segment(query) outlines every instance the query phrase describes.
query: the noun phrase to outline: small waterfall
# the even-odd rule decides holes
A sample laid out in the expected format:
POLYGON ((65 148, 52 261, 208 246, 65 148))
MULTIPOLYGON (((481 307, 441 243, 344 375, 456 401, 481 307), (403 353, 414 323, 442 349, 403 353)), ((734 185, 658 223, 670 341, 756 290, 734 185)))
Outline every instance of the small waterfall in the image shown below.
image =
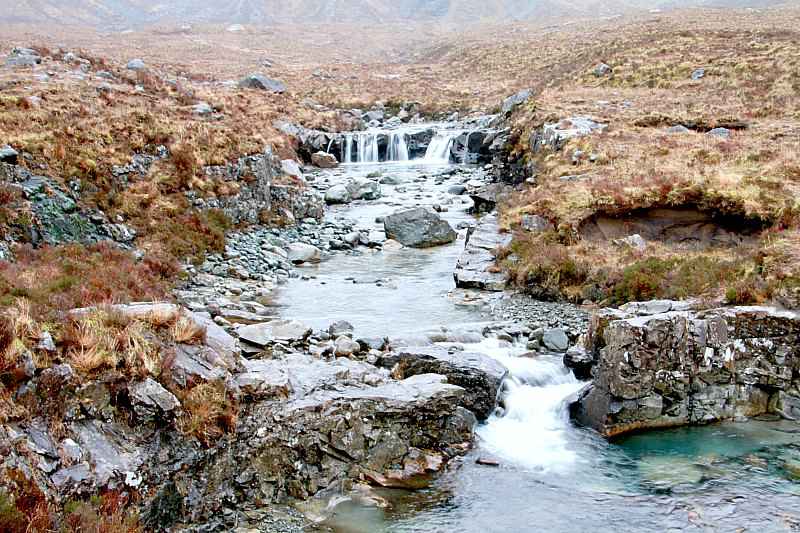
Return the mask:
POLYGON ((575 454, 568 446, 567 435, 570 425, 566 398, 580 389, 584 384, 576 379, 563 364, 560 357, 544 355, 533 358, 519 356, 522 348, 501 346, 497 341, 488 339, 470 349, 485 353, 500 361, 509 369, 510 377, 504 382, 503 401, 505 412, 501 415, 494 415, 477 430, 487 447, 500 456, 524 466, 537 469, 561 469, 570 467, 576 460, 575 454))
POLYGON ((388 137, 387 157, 387 161, 408 161, 409 159, 408 150, 405 138, 405 133, 399 132, 391 132, 388 137))
POLYGON ((424 161, 430 163, 440 163, 445 164, 450 162, 451 151, 454 141, 463 132, 459 131, 438 131, 431 140, 424 157, 424 161))
POLYGON ((346 134, 345 139, 345 148, 344 155, 343 159, 344 163, 353 163, 352 157, 353 139, 353 134, 346 134))

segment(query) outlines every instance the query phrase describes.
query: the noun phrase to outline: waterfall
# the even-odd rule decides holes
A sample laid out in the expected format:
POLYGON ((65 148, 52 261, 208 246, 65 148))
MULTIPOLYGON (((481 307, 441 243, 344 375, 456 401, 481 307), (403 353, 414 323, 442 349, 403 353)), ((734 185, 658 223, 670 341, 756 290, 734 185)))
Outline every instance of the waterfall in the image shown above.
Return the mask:
POLYGON ((408 161, 409 159, 408 150, 405 138, 405 133, 393 132, 389 134, 387 152, 387 161, 408 161))
POLYGON ((470 349, 488 354, 509 368, 510 378, 505 381, 503 395, 504 413, 494 415, 477 430, 485 445, 494 453, 508 460, 529 468, 540 469, 563 469, 574 464, 576 456, 567 443, 567 435, 570 425, 566 398, 580 389, 584 384, 576 379, 564 366, 559 356, 543 355, 533 358, 519 356, 523 348, 502 346, 495 340, 488 339, 470 349))
POLYGON ((463 132, 457 131, 441 131, 436 133, 431 140, 424 157, 424 161, 430 163, 440 163, 445 164, 450 162, 451 150, 455 139, 463 132))
POLYGON ((353 138, 353 134, 346 134, 345 139, 345 151, 343 159, 343 163, 353 163, 352 156, 353 138))

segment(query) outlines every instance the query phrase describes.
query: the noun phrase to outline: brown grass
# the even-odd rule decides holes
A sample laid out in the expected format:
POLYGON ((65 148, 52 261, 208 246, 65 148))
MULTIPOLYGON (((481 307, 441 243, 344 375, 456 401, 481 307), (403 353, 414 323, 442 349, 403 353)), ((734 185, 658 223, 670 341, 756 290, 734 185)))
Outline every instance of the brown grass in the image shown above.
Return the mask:
POLYGON ((195 386, 189 390, 175 391, 181 401, 183 408, 182 416, 178 419, 177 424, 178 429, 185 434, 196 438, 208 446, 225 433, 231 431, 235 428, 238 408, 233 400, 228 396, 223 383, 204 383, 195 386))

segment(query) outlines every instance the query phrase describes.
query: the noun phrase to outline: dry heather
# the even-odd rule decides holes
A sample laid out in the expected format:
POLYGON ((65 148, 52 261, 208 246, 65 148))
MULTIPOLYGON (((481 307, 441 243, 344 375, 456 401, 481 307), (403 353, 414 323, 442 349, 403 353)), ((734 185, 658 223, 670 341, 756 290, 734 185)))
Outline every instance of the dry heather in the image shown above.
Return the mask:
POLYGON ((800 53, 794 44, 798 37, 788 21, 767 30, 763 26, 765 17, 731 17, 738 30, 711 27, 708 31, 668 30, 654 24, 648 36, 630 33, 598 48, 595 62, 604 61, 614 68, 613 75, 597 78, 588 67, 554 87, 542 89, 535 101, 513 117, 516 134, 512 154, 536 168, 537 184, 511 197, 503 214, 506 228, 517 228, 523 214, 539 214, 552 221, 557 231, 536 235, 518 230, 511 256, 506 260, 513 282, 550 297, 613 302, 660 297, 703 296, 736 303, 774 301, 797 306, 800 266, 787 260, 796 250, 800 210, 800 127, 800 53), (652 241, 643 252, 582 237, 580 228, 598 214, 621 218, 651 208, 693 208, 748 230, 760 230, 756 239, 745 239, 735 248, 700 248, 652 241), (540 125, 573 116, 589 116, 609 126, 604 134, 570 140, 560 151, 530 152, 529 137, 540 125), (706 132, 715 127, 731 128, 729 140, 711 136, 706 132), (669 133, 666 128, 680 124, 691 128, 689 133, 669 133), (704 67, 705 77, 691 80, 693 70, 704 67))

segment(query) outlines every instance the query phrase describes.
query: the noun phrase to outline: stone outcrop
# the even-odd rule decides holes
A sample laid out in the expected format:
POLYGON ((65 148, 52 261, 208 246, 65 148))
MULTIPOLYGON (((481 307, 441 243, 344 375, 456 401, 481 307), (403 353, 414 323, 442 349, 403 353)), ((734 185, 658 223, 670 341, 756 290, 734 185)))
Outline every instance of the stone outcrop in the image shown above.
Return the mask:
POLYGON ((378 362, 379 366, 391 369, 394 376, 400 378, 432 373, 445 375, 449 383, 462 387, 465 391, 458 404, 471 411, 481 420, 488 418, 495 409, 499 390, 508 372, 504 366, 494 359, 484 354, 457 350, 451 350, 437 346, 399 348, 381 357, 378 362))
POLYGON ((457 234, 450 225, 436 214, 424 208, 416 208, 387 216, 384 220, 384 225, 387 237, 396 240, 406 246, 421 248, 431 247, 451 243, 457 238, 457 234))
MULTIPOLYGON (((594 381, 583 390, 571 408, 573 418, 609 437, 636 430, 741 419, 770 413, 792 418, 797 418, 800 401, 800 314, 764 307, 737 307, 695 311, 686 310, 687 304, 659 301, 652 305, 638 304, 623 310, 603 310, 594 317, 586 342, 586 353, 593 361, 594 381)), ((586 356, 578 357, 573 353, 570 358, 586 363, 586 356)))
POLYGON ((496 259, 496 251, 500 248, 509 244, 512 236, 505 234, 500 234, 496 215, 486 215, 468 235, 464 250, 458 260, 454 274, 456 286, 460 288, 473 288, 492 291, 502 291, 505 287, 505 275, 497 268, 496 259))

